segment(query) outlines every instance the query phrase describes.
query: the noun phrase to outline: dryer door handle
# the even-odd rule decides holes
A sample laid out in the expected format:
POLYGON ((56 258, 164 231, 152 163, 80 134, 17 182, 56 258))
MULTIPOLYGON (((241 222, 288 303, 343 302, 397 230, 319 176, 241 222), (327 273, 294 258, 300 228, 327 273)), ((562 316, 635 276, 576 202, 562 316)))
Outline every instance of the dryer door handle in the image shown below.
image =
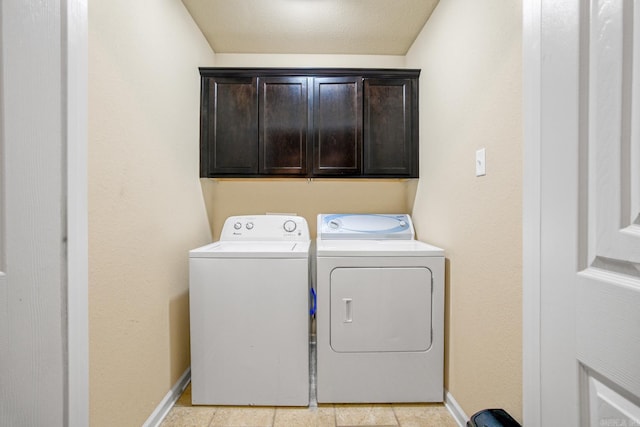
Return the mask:
POLYGON ((345 314, 343 323, 352 323, 353 319, 352 318, 352 298, 343 298, 342 301, 344 302, 345 310, 344 312, 345 314))

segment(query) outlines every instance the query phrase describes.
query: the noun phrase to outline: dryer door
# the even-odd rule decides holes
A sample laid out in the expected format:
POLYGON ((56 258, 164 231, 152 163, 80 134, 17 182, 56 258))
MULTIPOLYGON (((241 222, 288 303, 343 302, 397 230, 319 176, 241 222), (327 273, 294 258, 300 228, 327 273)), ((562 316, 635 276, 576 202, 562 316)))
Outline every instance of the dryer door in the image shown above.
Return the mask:
POLYGON ((377 268, 337 268, 332 271, 330 288, 331 308, 331 325, 330 340, 332 349, 337 352, 404 352, 427 351, 431 345, 432 333, 432 275, 430 269, 423 267, 381 267, 377 268))

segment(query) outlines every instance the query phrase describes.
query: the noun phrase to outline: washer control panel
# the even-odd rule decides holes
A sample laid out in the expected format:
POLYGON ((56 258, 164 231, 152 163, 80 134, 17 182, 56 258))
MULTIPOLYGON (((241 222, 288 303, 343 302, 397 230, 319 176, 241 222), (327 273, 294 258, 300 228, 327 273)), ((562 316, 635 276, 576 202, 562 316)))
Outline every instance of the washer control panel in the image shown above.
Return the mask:
POLYGON ((232 216, 226 219, 220 236, 220 240, 251 241, 309 241, 310 237, 308 225, 306 219, 300 216, 288 215, 246 215, 242 216, 232 216))

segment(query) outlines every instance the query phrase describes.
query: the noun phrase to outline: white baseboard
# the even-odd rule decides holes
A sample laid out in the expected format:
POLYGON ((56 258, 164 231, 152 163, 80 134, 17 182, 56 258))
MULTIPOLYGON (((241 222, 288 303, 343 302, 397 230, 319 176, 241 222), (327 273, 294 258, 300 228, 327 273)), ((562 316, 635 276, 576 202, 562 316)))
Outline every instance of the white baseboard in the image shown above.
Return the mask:
POLYGON ((466 423, 469 418, 465 413, 461 407, 451 394, 445 388, 445 399, 444 404, 460 427, 465 427, 466 423))
POLYGON ((185 371, 176 383, 165 396, 153 412, 148 418, 143 425, 143 427, 158 427, 167 415, 188 385, 191 378, 190 366, 185 371))

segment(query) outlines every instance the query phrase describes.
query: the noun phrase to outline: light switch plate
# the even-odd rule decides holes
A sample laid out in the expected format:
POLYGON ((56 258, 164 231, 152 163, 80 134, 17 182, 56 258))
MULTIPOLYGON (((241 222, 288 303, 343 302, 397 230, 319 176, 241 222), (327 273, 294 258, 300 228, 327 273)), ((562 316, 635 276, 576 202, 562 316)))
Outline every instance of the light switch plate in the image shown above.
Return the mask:
POLYGON ((486 174, 486 157, 485 148, 483 148, 476 151, 476 176, 485 176, 486 174))

